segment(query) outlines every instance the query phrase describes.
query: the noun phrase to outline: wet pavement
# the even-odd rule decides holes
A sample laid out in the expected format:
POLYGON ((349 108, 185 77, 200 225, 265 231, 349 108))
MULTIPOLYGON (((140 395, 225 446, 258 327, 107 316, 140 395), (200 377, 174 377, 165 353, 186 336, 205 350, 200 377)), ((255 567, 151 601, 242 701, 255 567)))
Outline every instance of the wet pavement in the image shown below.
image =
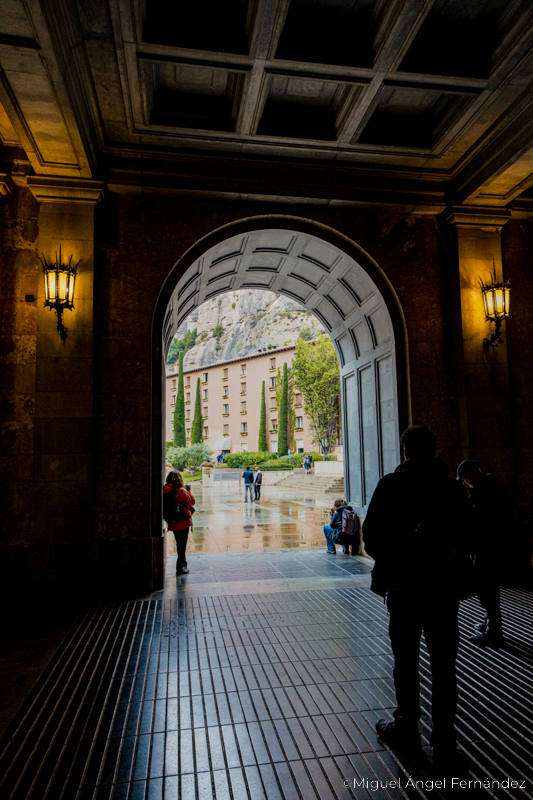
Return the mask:
MULTIPOLYGON (((238 553, 309 548, 326 548, 322 527, 330 521, 330 510, 336 497, 309 489, 303 491, 284 489, 280 486, 263 487, 260 502, 244 502, 244 487, 205 488, 200 485, 192 485, 192 491, 196 500, 196 512, 193 518, 194 526, 189 538, 187 553, 238 553)), ((168 554, 175 552, 174 536, 167 536, 168 554)))

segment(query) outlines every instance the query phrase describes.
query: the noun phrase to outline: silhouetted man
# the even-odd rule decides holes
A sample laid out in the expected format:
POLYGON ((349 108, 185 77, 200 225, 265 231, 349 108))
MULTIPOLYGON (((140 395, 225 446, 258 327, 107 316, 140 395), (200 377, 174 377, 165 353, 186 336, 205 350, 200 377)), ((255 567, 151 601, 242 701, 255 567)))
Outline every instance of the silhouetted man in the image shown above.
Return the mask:
POLYGON ((478 463, 471 460, 465 460, 457 467, 457 478, 469 491, 468 501, 471 509, 471 520, 476 583, 479 601, 485 613, 483 621, 476 625, 477 633, 471 638, 475 644, 498 647, 504 644, 500 599, 499 575, 501 566, 499 562, 500 554, 500 540, 505 538, 506 529, 512 529, 514 522, 514 505, 505 487, 495 476, 482 474, 478 463))
POLYGON ((424 426, 416 425, 408 428, 401 437, 404 461, 393 474, 386 475, 379 481, 369 506, 363 530, 366 551, 376 560, 373 575, 373 590, 386 597, 390 617, 389 632, 394 659, 394 679, 397 703, 393 721, 379 720, 376 729, 381 739, 397 749, 416 751, 420 749, 419 648, 423 631, 430 658, 432 674, 433 763, 436 770, 445 770, 458 764, 454 723, 457 703, 455 663, 458 649, 458 575, 456 567, 456 551, 460 550, 468 508, 465 493, 449 475, 444 461, 435 458, 436 436, 424 426))

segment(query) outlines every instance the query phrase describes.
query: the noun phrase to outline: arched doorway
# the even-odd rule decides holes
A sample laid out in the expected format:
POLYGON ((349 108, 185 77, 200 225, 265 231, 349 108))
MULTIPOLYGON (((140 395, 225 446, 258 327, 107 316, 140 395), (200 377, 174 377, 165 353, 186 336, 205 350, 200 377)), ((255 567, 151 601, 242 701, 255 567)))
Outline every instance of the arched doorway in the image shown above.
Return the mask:
MULTIPOLYGON (((393 470, 399 460, 399 433, 409 420, 405 328, 402 312, 393 289, 380 268, 367 253, 341 234, 325 226, 296 217, 268 215, 246 219, 223 227, 203 238, 179 260, 171 271, 159 297, 153 327, 152 482, 153 499, 161 497, 161 468, 164 440, 164 360, 175 333, 183 321, 193 310, 212 297, 237 289, 262 289, 279 293, 295 300, 318 317, 334 341, 340 362, 345 491, 348 500, 364 515, 376 483, 382 475, 393 470)), ((160 499, 152 503, 154 531, 161 530, 160 499)))

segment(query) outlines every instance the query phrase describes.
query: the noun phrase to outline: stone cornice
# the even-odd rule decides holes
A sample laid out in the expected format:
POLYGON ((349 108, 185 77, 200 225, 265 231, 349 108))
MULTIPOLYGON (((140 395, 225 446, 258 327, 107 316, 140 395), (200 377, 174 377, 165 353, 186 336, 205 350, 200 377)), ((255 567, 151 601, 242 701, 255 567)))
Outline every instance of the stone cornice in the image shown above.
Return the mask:
POLYGON ((511 211, 499 208, 494 209, 492 208, 469 206, 455 206, 451 211, 446 218, 449 223, 458 227, 473 228, 477 228, 486 231, 500 231, 503 227, 511 218, 511 211))
POLYGON ((0 197, 8 196, 12 190, 11 188, 12 182, 10 178, 7 174, 0 173, 0 197))
POLYGON ((28 176, 27 181, 27 186, 37 201, 42 202, 62 203, 95 204, 101 199, 103 189, 103 183, 99 181, 80 179, 74 180, 66 178, 35 176, 28 176))

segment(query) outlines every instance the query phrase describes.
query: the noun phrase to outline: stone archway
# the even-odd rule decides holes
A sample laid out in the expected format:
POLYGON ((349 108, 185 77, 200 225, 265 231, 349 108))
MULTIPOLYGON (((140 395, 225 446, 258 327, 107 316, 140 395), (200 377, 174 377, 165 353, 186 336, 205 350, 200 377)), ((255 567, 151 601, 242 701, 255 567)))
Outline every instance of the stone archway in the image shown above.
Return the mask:
MULTIPOLYGON (((154 320, 153 406, 152 451, 153 497, 160 497, 163 443, 164 358, 176 331, 184 319, 196 308, 211 297, 228 291, 244 288, 270 290, 296 300, 319 318, 335 344, 340 362, 345 476, 345 491, 348 500, 364 514, 377 480, 396 466, 399 460, 399 432, 409 422, 405 328, 402 312, 393 289, 380 268, 367 253, 341 234, 325 226, 296 217, 267 215, 243 220, 220 228, 202 239, 176 263, 161 291, 154 320)), ((160 530, 161 518, 160 501, 153 504, 154 530, 160 530)))

